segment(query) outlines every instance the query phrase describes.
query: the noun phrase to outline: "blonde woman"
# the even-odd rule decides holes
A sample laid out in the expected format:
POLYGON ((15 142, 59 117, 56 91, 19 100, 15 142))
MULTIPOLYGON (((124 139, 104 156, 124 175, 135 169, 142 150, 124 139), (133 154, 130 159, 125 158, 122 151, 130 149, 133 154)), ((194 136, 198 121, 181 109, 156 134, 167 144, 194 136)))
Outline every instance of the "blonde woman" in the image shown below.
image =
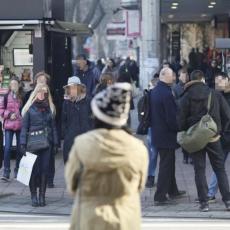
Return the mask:
POLYGON ((47 176, 49 169, 49 164, 51 153, 52 146, 57 146, 58 142, 57 138, 57 134, 55 122, 55 107, 53 103, 52 98, 48 86, 43 84, 37 84, 36 88, 35 88, 26 104, 22 110, 23 122, 20 139, 21 141, 21 148, 23 155, 27 151, 32 152, 38 156, 34 165, 30 181, 30 188, 32 204, 33 207, 42 206, 46 206, 45 197, 46 188, 47 180, 47 176), (33 146, 33 150, 31 150, 31 144, 29 139, 30 135, 41 133, 44 133, 45 137, 46 137, 47 145, 36 144, 33 146), (39 188, 39 199, 38 201, 37 194, 37 183, 39 188))

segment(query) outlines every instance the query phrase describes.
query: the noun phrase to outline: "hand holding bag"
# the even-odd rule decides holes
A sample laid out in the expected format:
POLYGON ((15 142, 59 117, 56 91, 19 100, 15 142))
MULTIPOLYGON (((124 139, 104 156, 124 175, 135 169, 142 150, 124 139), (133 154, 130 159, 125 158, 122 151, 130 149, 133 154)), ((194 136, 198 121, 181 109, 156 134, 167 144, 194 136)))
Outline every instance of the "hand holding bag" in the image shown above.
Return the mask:
POLYGON ((211 104, 212 95, 210 92, 208 100, 207 113, 207 114, 202 117, 201 120, 191 127, 186 131, 179 132, 177 135, 177 141, 183 149, 185 149, 187 152, 192 153, 197 152, 205 148, 205 146, 209 143, 212 138, 216 136, 217 132, 217 126, 215 122, 209 113, 211 104))

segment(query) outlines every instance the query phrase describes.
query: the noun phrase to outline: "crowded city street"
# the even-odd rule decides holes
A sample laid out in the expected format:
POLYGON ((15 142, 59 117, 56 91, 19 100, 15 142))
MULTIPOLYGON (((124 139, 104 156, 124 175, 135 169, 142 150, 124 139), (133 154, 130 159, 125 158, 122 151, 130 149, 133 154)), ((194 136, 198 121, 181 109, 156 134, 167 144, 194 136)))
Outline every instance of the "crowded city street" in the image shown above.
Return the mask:
POLYGON ((230 0, 7 0, 0 0, 0 230, 157 230, 230 230, 230 89, 230 0))

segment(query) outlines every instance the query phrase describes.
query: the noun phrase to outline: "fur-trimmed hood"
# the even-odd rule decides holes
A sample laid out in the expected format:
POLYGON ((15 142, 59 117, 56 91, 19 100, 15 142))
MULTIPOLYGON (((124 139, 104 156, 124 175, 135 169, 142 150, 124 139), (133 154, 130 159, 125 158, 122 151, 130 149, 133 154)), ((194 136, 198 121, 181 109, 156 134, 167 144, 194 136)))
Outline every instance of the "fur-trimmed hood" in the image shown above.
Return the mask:
POLYGON ((206 84, 202 82, 197 80, 192 80, 194 81, 191 81, 186 84, 185 83, 184 90, 185 88, 184 94, 187 93, 191 99, 198 100, 202 100, 206 99, 209 95, 210 91, 210 89, 206 84))

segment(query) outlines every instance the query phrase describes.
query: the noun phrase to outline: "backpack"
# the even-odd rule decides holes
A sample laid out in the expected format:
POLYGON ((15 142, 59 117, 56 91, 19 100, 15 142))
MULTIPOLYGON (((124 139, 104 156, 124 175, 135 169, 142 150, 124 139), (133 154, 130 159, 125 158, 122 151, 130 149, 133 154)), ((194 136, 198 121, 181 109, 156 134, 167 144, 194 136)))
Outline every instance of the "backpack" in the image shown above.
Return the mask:
POLYGON ((194 153, 199 151, 205 148, 205 146, 209 143, 212 138, 216 136, 217 132, 217 125, 209 113, 211 104, 212 95, 210 92, 208 99, 207 114, 204 115, 197 123, 192 126, 186 131, 179 132, 177 135, 177 141, 183 149, 190 153, 194 153))
POLYGON ((150 93, 147 89, 146 91, 145 89, 144 94, 140 99, 137 106, 138 108, 138 116, 139 124, 137 130, 137 134, 140 135, 147 135, 148 131, 148 129, 150 126, 150 93))

